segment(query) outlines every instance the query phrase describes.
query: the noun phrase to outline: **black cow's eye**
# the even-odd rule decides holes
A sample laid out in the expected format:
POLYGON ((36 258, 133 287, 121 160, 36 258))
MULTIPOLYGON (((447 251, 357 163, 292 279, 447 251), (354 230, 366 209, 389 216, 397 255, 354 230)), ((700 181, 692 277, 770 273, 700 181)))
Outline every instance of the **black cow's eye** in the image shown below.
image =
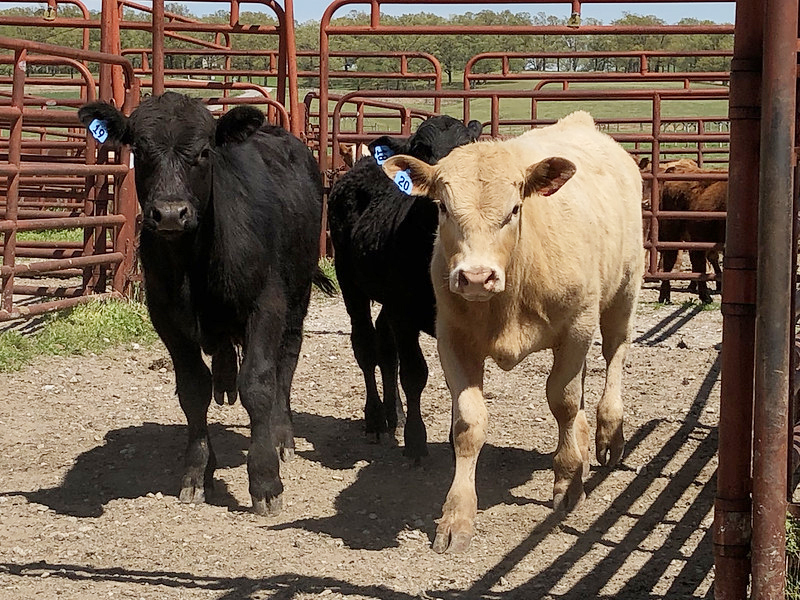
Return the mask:
POLYGON ((202 160, 206 160, 209 158, 210 154, 210 149, 207 147, 200 152, 199 157, 202 160))

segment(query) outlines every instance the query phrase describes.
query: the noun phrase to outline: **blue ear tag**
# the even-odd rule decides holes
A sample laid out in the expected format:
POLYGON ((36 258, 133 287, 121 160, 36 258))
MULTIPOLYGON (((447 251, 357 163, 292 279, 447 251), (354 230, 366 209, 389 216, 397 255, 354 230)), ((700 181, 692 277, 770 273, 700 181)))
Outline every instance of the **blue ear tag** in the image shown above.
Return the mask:
POLYGON ((107 140, 108 136, 107 126, 105 122, 99 119, 95 119, 89 124, 88 129, 92 135, 98 142, 103 143, 107 140))
POLYGON ((407 194, 410 194, 413 186, 409 171, 398 171, 394 177, 394 181, 400 190, 407 194))
POLYGON ((379 145, 374 147, 373 156, 376 161, 378 165, 381 165, 389 158, 394 154, 388 146, 379 145))

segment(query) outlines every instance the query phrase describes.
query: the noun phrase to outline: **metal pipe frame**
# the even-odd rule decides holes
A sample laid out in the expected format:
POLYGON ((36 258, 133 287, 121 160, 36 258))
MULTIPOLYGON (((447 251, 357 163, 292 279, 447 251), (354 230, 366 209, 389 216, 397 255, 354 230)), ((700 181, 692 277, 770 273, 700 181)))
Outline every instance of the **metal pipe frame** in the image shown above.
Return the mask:
MULTIPOLYGON (((645 276, 649 280, 673 278, 658 269, 658 252, 666 249, 703 250, 720 249, 720 244, 696 242, 663 242, 658 239, 659 221, 665 219, 725 219, 726 212, 700 212, 660 211, 658 205, 658 182, 672 180, 700 180, 723 181, 727 179, 726 172, 697 174, 668 174, 656 172, 663 144, 690 142, 695 143, 710 142, 727 143, 731 137, 726 133, 673 134, 661 132, 660 106, 663 100, 721 98, 727 98, 727 90, 649 90, 573 90, 563 91, 541 90, 449 90, 441 92, 425 91, 379 91, 369 90, 353 92, 340 96, 332 111, 332 125, 331 146, 335 148, 338 141, 357 139, 364 135, 363 129, 343 138, 340 132, 341 113, 345 103, 397 97, 414 99, 436 97, 463 100, 466 111, 467 101, 478 98, 489 98, 492 102, 492 114, 490 122, 490 135, 497 138, 501 122, 499 106, 501 99, 514 98, 535 98, 539 100, 563 101, 586 100, 646 100, 652 102, 652 131, 648 133, 608 133, 620 142, 647 143, 652 146, 653 171, 648 178, 652 180, 651 209, 643 212, 643 218, 650 218, 650 233, 645 247, 649 252, 649 261, 645 276)), ((410 131, 410 115, 405 113, 400 117, 406 128, 401 128, 400 135, 408 135, 410 131)), ((712 280, 713 276, 702 274, 685 274, 674 278, 712 280)), ((341 167, 341 158, 333 151, 332 171, 341 167)), ((320 242, 321 251, 328 249, 327 233, 323 232, 320 242)), ((528 124, 532 126, 549 123, 553 121, 532 119, 528 124)), ((321 146, 320 156, 324 153, 321 146)))
MULTIPOLYGON (((23 93, 26 82, 26 65, 34 61, 49 64, 66 64, 82 74, 81 86, 87 99, 95 98, 96 84, 85 62, 99 63, 102 69, 111 65, 118 69, 123 92, 119 104, 128 113, 138 100, 139 86, 129 62, 121 57, 103 53, 24 41, 0 36, 0 47, 14 50, 13 72, 10 105, 0 106, 0 119, 8 122, 7 162, 0 164, 0 176, 6 178, 4 206, 0 210, 3 262, 0 268, 0 321, 74 305, 77 298, 64 298, 61 292, 55 294, 60 299, 25 308, 13 305, 13 293, 29 288, 15 281, 16 277, 31 274, 45 274, 52 276, 83 274, 82 293, 88 295, 95 291, 103 291, 105 267, 116 275, 120 265, 133 260, 132 240, 136 201, 132 191, 126 200, 121 194, 115 204, 120 213, 128 210, 128 214, 106 214, 107 201, 102 197, 95 198, 95 190, 102 190, 103 186, 96 187, 92 182, 131 176, 124 151, 116 153, 123 164, 95 164, 95 143, 83 133, 83 142, 51 142, 44 139, 50 129, 33 128, 40 140, 27 140, 24 147, 76 146, 85 153, 84 158, 23 154, 23 120, 30 131, 32 124, 83 129, 74 112, 29 108, 27 104, 40 100, 23 93), (70 248, 17 242, 17 231, 63 228, 85 228, 83 244, 70 248), (62 193, 79 201, 66 204, 21 201, 26 197, 63 197, 62 193), (30 210, 23 207, 49 204, 68 211, 30 210), (115 250, 109 251, 104 247, 108 229, 115 241, 115 250), (46 259, 28 263, 16 263, 17 257, 46 259), (123 235, 131 236, 126 245, 123 235), (132 202, 134 213, 128 208, 132 202)), ((114 86, 101 76, 101 89, 111 94, 114 86)), ((42 294, 47 295, 48 287, 34 286, 42 294)), ((81 138, 60 132, 67 139, 81 138)), ((114 292, 118 296, 123 288, 121 284, 114 292)))
POLYGON ((564 77, 577 80, 585 79, 592 80, 591 76, 603 75, 603 80, 640 80, 646 76, 650 76, 655 80, 668 80, 697 79, 701 76, 712 80, 721 79, 728 80, 729 71, 712 73, 694 72, 657 72, 649 70, 649 58, 677 58, 732 57, 732 51, 644 51, 612 51, 608 52, 590 51, 566 52, 494 52, 480 53, 472 57, 466 64, 463 77, 464 89, 470 89, 470 82, 476 80, 527 80, 558 79, 564 77), (639 70, 635 72, 627 72, 583 71, 579 72, 563 71, 545 71, 535 70, 518 72, 510 70, 510 60, 531 59, 550 59, 563 60, 598 59, 600 58, 616 58, 639 59, 639 70), (501 73, 481 73, 473 72, 475 65, 485 60, 501 60, 501 73))
MULTIPOLYGON (((328 164, 327 148, 328 140, 328 117, 330 50, 330 36, 337 35, 432 35, 440 34, 463 35, 551 35, 642 34, 652 33, 665 34, 721 34, 732 33, 732 28, 725 26, 664 26, 654 27, 632 26, 582 26, 578 27, 524 26, 481 26, 461 25, 404 27, 381 25, 380 6, 385 5, 473 4, 487 7, 487 2, 480 0, 438 0, 432 3, 425 0, 334 0, 324 12, 320 26, 320 112, 319 123, 320 151, 319 158, 321 171, 326 171, 328 164), (348 5, 368 5, 370 13, 370 25, 332 26, 332 19, 337 10, 348 5)), ((527 4, 552 3, 545 0, 526 1, 514 0, 510 4, 527 4)), ((581 5, 573 1, 570 5, 574 13, 581 5)))
POLYGON ((759 165, 763 28, 764 8, 760 0, 739 0, 737 4, 729 108, 731 127, 731 141, 725 253, 724 258, 725 283, 722 298, 723 327, 721 361, 722 368, 719 428, 719 461, 714 509, 713 538, 715 566, 714 597, 718 600, 744 600, 747 596, 751 570, 749 556, 752 533, 751 472, 754 369, 757 235, 756 231, 759 165))
POLYGON ((759 208, 755 354, 755 401, 753 417, 753 530, 751 556, 753 600, 777 600, 785 598, 785 569, 787 489, 788 476, 790 372, 790 345, 794 337, 792 298, 795 282, 792 266, 794 199, 793 171, 796 164, 795 139, 798 27, 798 0, 767 0, 764 21, 760 176, 759 183, 759 208))

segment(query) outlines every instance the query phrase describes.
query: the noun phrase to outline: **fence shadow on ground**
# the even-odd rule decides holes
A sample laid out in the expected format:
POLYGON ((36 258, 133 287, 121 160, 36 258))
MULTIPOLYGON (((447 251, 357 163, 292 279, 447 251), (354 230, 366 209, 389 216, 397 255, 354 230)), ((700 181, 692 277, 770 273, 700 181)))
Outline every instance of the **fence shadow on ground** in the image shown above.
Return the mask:
POLYGON ((703 306, 699 304, 689 303, 684 303, 675 306, 673 310, 664 318, 648 330, 633 340, 633 343, 645 346, 655 346, 663 342, 676 333, 693 318, 703 310, 703 306))

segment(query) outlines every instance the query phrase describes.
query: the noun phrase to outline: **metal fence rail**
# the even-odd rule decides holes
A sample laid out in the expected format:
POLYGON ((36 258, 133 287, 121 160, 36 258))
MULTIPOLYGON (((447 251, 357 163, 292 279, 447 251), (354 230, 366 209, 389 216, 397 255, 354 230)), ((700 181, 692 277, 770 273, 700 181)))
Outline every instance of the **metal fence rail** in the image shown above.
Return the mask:
POLYGON ((124 77, 125 91, 123 110, 130 111, 139 99, 138 83, 127 60, 118 56, 0 37, 0 47, 14 52, 11 96, 0 104, 0 129, 9 131, 2 145, 8 157, 0 166, 0 176, 5 178, 0 214, 2 262, 0 269, 0 321, 34 315, 84 302, 94 297, 123 296, 129 284, 128 274, 134 263, 133 239, 136 204, 126 150, 119 151, 112 162, 104 152, 96 162, 96 147, 77 120, 74 110, 43 109, 38 98, 25 95, 26 65, 38 62, 67 64, 83 75, 81 86, 87 96, 78 102, 95 98, 95 83, 84 62, 120 66, 124 77), (17 240, 19 232, 64 229, 81 229, 84 242, 56 243, 17 240), (77 277, 70 285, 32 284, 32 278, 77 277), (49 132, 59 130, 67 142, 48 140, 49 132), (32 299, 24 303, 15 301, 15 294, 28 296, 32 299), (27 137, 38 132, 39 139, 27 137))

